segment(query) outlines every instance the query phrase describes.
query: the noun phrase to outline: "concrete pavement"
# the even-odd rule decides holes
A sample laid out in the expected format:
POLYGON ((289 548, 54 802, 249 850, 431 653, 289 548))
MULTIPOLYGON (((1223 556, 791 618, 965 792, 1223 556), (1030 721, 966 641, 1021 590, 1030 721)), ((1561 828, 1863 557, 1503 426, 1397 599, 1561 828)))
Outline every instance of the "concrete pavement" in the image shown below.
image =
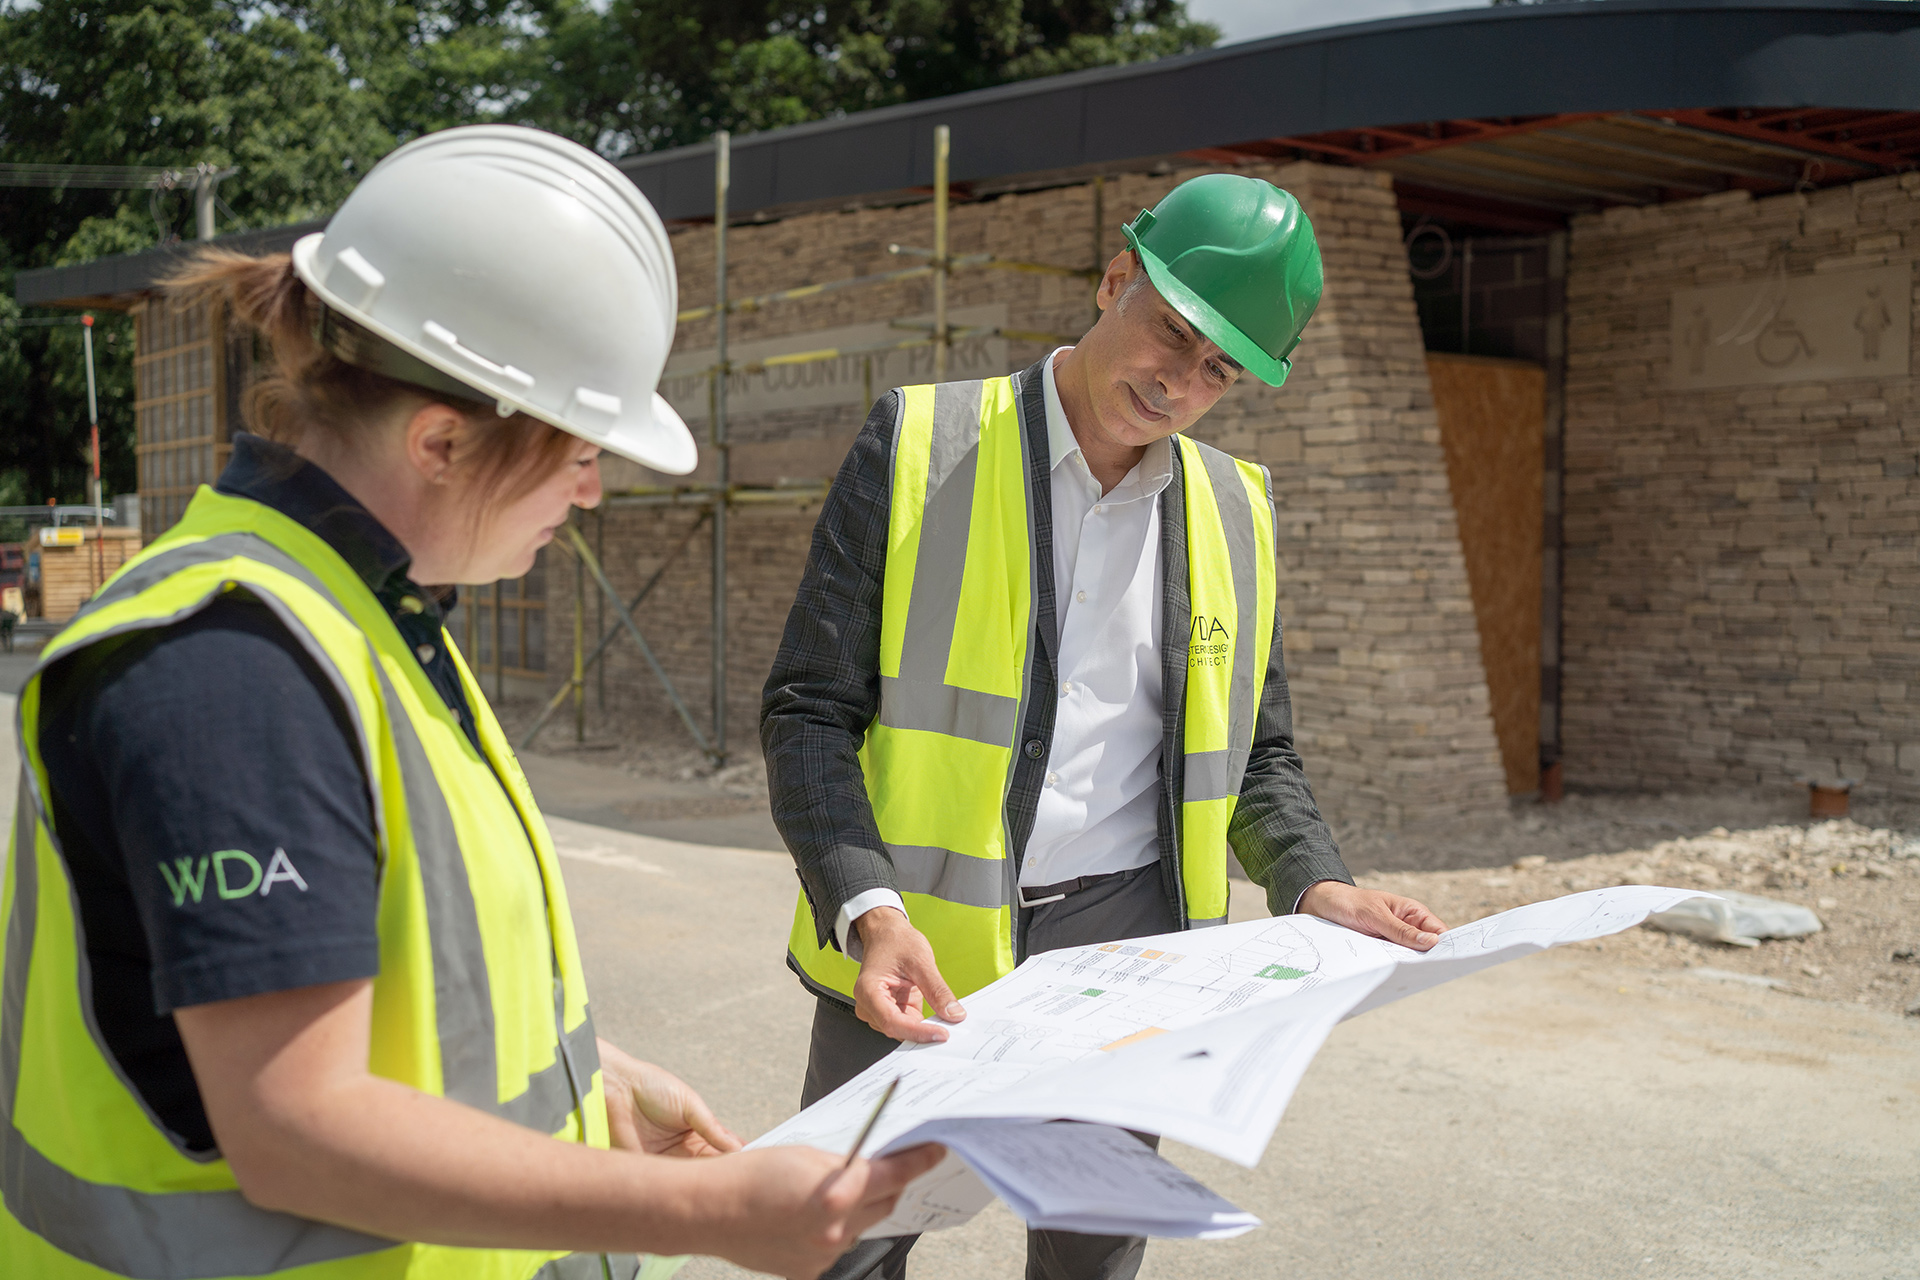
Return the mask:
MULTIPOLYGON (((1920 1019, 1788 997, 1750 986, 1634 967, 1594 952, 1559 951, 1467 978, 1340 1026, 1309 1072, 1260 1167, 1249 1171, 1180 1147, 1168 1154, 1268 1225, 1233 1242, 1155 1242, 1142 1274, 1145 1280, 1297 1275, 1327 1280, 1381 1276, 1596 1280, 1654 1277, 1827 1277, 1884 1280, 1920 1276, 1920 1019)), ((601 1031, 613 1042, 682 1074, 743 1137, 763 1132, 796 1109, 812 1003, 781 963, 797 882, 785 855, 644 835, 553 817, 601 1031)), ((1024 1251, 1022 1227, 997 1205, 970 1225, 923 1240, 910 1271, 919 1280, 1020 1276, 1024 1251)), ((712 1280, 744 1274, 713 1259, 694 1260, 684 1280, 712 1280)), ((1235 883, 1234 919, 1262 912, 1251 886, 1235 883)), ((0 770, 11 803, 12 735, 5 735, 0 770)))
MULTIPOLYGON (((1148 1280, 1256 1275, 1571 1278, 1834 1276, 1878 1280, 1920 1273, 1920 1021, 1621 964, 1602 954, 1562 951, 1505 965, 1342 1025, 1310 1070, 1259 1169, 1249 1171, 1183 1148, 1168 1154, 1268 1225, 1234 1242, 1155 1242, 1142 1275, 1148 1280)), ((780 963, 795 892, 791 865, 780 855, 681 844, 555 820, 603 1035, 684 1075, 744 1137, 763 1131, 796 1107, 811 1003, 780 963)), ((927 1280, 1020 1276, 1025 1252, 1020 1225, 997 1206, 969 1226, 922 1241, 910 1271, 927 1280)), ((742 1274, 714 1260, 696 1260, 684 1280, 710 1280, 742 1274)), ((1236 885, 1236 919, 1261 908, 1236 885)))

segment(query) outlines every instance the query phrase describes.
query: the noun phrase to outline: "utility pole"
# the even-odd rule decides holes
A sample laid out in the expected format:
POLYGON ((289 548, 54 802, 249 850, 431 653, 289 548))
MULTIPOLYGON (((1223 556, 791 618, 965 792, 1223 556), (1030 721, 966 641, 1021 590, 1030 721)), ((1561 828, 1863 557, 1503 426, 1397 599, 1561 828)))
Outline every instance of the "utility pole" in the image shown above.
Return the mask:
POLYGON ((935 216, 933 261, 934 271, 934 382, 946 381, 949 359, 950 337, 947 292, 949 274, 948 227, 950 127, 944 124, 936 126, 934 137, 934 210, 935 216))
POLYGON ((195 209, 197 238, 201 241, 212 241, 215 237, 215 212, 216 190, 219 182, 238 171, 233 167, 220 168, 204 162, 196 166, 193 188, 195 209))
POLYGON ((727 522, 730 500, 730 471, 727 432, 727 392, 731 369, 728 357, 729 300, 727 274, 728 205, 730 190, 730 131, 722 130, 715 134, 715 184, 714 188, 716 368, 709 433, 715 454, 716 475, 712 509, 712 640, 711 669, 713 732, 712 756, 716 766, 724 764, 727 750, 727 522))
POLYGON ((102 586, 105 578, 100 441, 97 412, 96 381, 91 337, 94 320, 92 314, 83 314, 82 320, 91 442, 92 470, 92 496, 95 520, 95 590, 102 586))

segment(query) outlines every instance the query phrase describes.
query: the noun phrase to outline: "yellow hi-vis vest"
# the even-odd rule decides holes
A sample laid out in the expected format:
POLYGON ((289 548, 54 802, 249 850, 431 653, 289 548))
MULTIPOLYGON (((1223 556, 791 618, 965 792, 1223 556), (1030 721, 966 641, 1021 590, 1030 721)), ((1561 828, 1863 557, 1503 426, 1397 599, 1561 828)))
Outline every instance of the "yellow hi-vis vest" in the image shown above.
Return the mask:
MULTIPOLYGON (((880 708, 860 751, 866 789, 909 916, 932 945, 943 975, 962 998, 1012 970, 1016 875, 1006 810, 1031 684, 1029 645, 1036 606, 1037 556, 1029 494, 1029 442, 1020 418, 1018 379, 1006 378, 902 388, 895 437, 880 646, 880 708)), ((1227 912, 1227 834, 1250 751, 1275 623, 1275 533, 1270 485, 1265 469, 1176 435, 1183 480, 1191 616, 1183 718, 1184 754, 1176 839, 1181 917, 1186 928, 1224 923, 1227 912)), ((796 905, 789 960, 809 986, 850 1001, 859 966, 819 937, 804 891, 796 905)))
MULTIPOLYGON (((445 1096, 566 1141, 605 1147, 609 1141, 596 1042, 569 907, 549 834, 502 732, 464 661, 454 656, 486 753, 477 754, 370 588, 318 535, 264 505, 202 488, 179 525, 123 569, 52 643, 19 699, 21 785, 3 895, 5 930, 0 981, 0 1273, 10 1277, 205 1280, 287 1274, 307 1280, 595 1280, 631 1278, 636 1259, 401 1243, 252 1206, 223 1158, 190 1152, 143 1105, 96 1031, 85 939, 50 814, 39 741, 40 675, 46 664, 110 637, 176 622, 237 587, 268 605, 327 675, 354 723, 369 778, 378 835, 380 971, 374 982, 369 1070, 429 1094, 445 1096)), ((230 856, 217 868, 185 858, 170 877, 197 900, 277 888, 230 856)))

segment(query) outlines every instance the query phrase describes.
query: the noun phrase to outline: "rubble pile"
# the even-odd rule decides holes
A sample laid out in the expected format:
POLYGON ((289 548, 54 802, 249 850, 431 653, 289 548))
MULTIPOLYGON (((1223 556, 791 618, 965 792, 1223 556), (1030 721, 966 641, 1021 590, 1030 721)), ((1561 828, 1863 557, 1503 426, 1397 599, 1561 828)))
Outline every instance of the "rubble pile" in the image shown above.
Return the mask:
POLYGON ((1562 894, 1621 884, 1649 884, 1758 894, 1811 908, 1825 927, 1811 937, 1763 942, 1757 949, 1724 945, 1643 929, 1581 946, 1659 968, 1705 967, 1768 979, 1775 990, 1802 996, 1859 1003, 1900 1014, 1920 1004, 1920 836, 1843 819, 1811 824, 1781 823, 1747 829, 1715 827, 1701 835, 1663 840, 1648 846, 1555 861, 1535 852, 1497 869, 1383 873, 1360 877, 1362 883, 1422 899, 1452 925, 1562 894))

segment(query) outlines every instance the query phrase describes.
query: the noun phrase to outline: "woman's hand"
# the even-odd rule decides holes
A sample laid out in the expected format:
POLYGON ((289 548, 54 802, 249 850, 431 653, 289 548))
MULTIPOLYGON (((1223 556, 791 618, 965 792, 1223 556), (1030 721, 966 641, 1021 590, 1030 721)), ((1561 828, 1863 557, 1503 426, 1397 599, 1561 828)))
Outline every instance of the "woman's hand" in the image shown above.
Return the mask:
POLYGON ((742 1142, 716 1119, 697 1093, 677 1077, 657 1066, 635 1059, 601 1038, 599 1046, 612 1147, 617 1149, 680 1157, 712 1156, 741 1150, 742 1142))
POLYGON ((857 1159, 848 1165, 843 1157, 803 1145, 755 1149, 722 1161, 703 1162, 692 1169, 713 1187, 700 1201, 718 1211, 710 1229, 717 1243, 710 1251, 749 1269, 802 1280, 813 1280, 857 1241, 862 1233, 892 1212, 903 1188, 941 1163, 947 1153, 941 1145, 925 1144, 876 1159, 857 1159))

